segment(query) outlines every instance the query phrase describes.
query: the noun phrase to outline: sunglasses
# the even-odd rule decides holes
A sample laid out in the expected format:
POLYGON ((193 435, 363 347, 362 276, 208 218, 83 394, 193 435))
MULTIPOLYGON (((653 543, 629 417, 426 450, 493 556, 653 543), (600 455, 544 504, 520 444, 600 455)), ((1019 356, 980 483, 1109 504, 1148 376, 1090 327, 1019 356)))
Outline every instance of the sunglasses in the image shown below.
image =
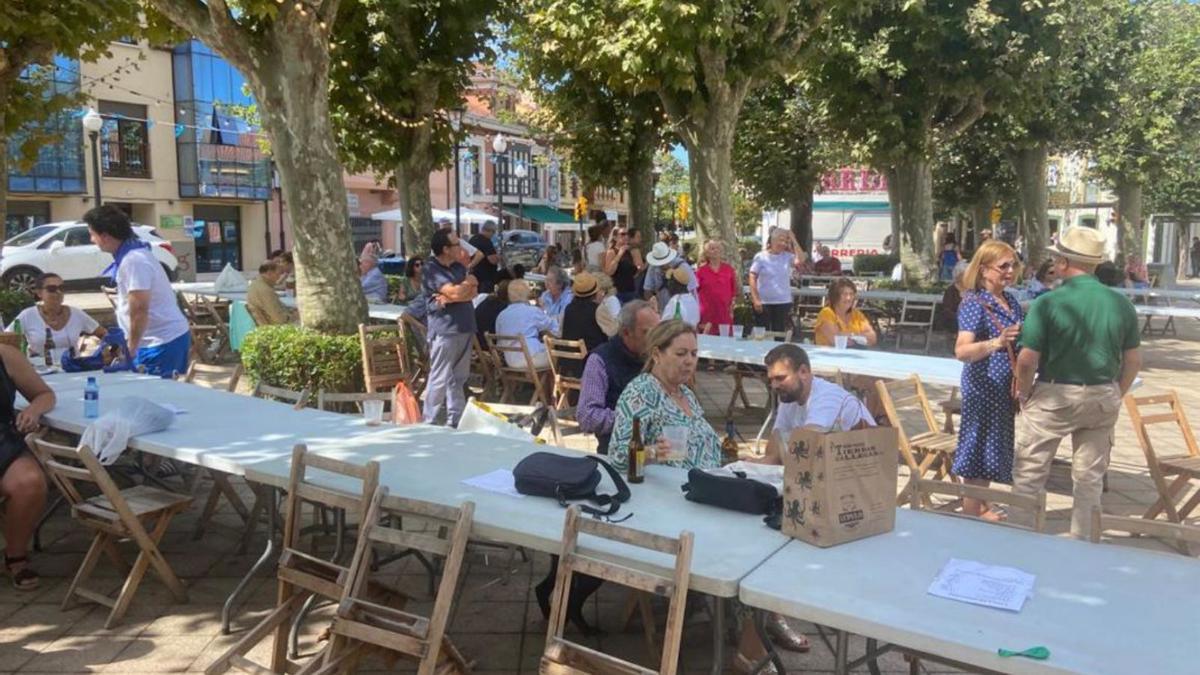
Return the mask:
POLYGON ((45 292, 54 293, 60 293, 64 291, 64 285, 45 285, 40 288, 45 292))

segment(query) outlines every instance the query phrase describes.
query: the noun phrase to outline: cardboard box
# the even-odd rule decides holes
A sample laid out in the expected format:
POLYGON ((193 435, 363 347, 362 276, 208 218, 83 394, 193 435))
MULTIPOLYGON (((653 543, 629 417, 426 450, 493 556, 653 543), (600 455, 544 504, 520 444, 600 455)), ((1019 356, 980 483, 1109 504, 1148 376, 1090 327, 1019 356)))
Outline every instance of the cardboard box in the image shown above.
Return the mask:
POLYGON ((785 437, 777 433, 771 442, 783 444, 784 481, 782 533, 820 547, 828 547, 887 532, 894 528, 897 490, 898 449, 897 432, 893 429, 885 427, 844 432, 824 433, 812 430, 797 430, 785 437))

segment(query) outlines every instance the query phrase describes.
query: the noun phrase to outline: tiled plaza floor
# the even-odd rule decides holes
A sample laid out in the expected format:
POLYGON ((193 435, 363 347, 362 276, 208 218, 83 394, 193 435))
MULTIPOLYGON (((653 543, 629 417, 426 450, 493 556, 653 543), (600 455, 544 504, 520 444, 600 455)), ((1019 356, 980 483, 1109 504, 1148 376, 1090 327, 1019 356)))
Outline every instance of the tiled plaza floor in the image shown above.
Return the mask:
MULTIPOLYGON (((148 575, 125 622, 111 630, 102 629, 107 609, 88 605, 65 610, 59 608, 69 579, 80 563, 90 538, 62 509, 43 529, 43 549, 34 562, 44 581, 37 592, 18 593, 5 584, 0 590, 0 673, 76 672, 159 673, 200 671, 274 604, 275 583, 267 571, 254 580, 234 623, 234 634, 223 637, 220 630, 221 603, 252 564, 266 541, 262 529, 246 554, 238 553, 237 516, 226 508, 199 541, 190 537, 205 493, 200 493, 196 507, 175 520, 162 545, 166 557, 188 586, 189 603, 176 605, 160 582, 148 575)), ((490 549, 471 551, 450 625, 451 638, 474 661, 478 673, 536 673, 546 629, 530 589, 546 572, 548 556, 530 553, 528 563, 517 559, 506 581, 502 579, 508 558, 490 549)), ((1179 337, 1149 339, 1145 344, 1144 393, 1176 388, 1195 422, 1200 424, 1200 388, 1195 387, 1200 369, 1200 322, 1181 323, 1179 337)), ((1126 413, 1122 410, 1104 504, 1106 511, 1139 515, 1156 495, 1126 413)), ((650 664, 637 621, 627 632, 619 624, 624 594, 604 587, 588 606, 589 618, 608 633, 591 641, 594 647, 650 664)), ((708 672, 712 639, 705 611, 690 611, 682 649, 682 673, 708 672)), ((1049 487, 1049 531, 1060 536, 1067 528, 1071 502, 1069 466, 1056 464, 1049 487)), ((717 429, 721 430, 732 383, 721 373, 702 373, 699 379, 699 395, 717 429)), ((793 672, 832 672, 832 653, 820 643, 813 625, 796 621, 796 625, 813 636, 814 648, 808 655, 784 654, 793 672)), ((409 590, 418 606, 425 599, 425 578, 413 562, 399 562, 381 570, 386 583, 409 590)), ((301 652, 310 653, 316 648, 315 635, 324 627, 330 608, 315 612, 301 639, 301 652)), ((738 413, 735 419, 742 434, 752 439, 765 414, 761 409, 738 413)), ((1183 453, 1182 439, 1165 435, 1154 440, 1161 454, 1183 453)), ((908 672, 906 662, 894 654, 880 660, 885 673, 908 672)), ((114 589, 120 580, 104 560, 99 573, 114 589)), ((760 386, 750 385, 751 400, 762 406, 766 396, 760 386)), ((946 388, 930 387, 930 397, 938 402, 949 396, 946 388)), ((364 672, 388 669, 383 661, 367 661, 364 672)), ((586 447, 586 438, 572 437, 567 444, 586 447)), ((1163 548, 1152 541, 1138 540, 1135 545, 1163 548)), ((332 543, 325 539, 316 542, 328 552, 332 543)), ((930 673, 949 669, 922 664, 930 673)), ((1069 444, 1064 444, 1059 457, 1069 457, 1069 444)))

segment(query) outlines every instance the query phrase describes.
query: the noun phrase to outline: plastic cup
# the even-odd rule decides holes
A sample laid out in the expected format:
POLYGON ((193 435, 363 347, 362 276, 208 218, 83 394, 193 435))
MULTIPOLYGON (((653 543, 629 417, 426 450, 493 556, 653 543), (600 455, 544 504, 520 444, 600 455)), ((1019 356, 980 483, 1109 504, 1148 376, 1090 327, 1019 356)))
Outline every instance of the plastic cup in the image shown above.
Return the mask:
POLYGON ((849 335, 843 334, 836 334, 835 337, 835 347, 838 349, 847 349, 849 344, 849 335))
POLYGON ((731 326, 732 332, 732 337, 736 339, 741 339, 744 335, 744 327, 741 325, 737 325, 735 324, 731 326))
POLYGON ((363 408, 363 415, 366 422, 367 426, 379 426, 382 422, 384 406, 384 401, 380 400, 366 400, 362 402, 363 408))
POLYGON ((663 427, 661 436, 668 442, 669 446, 667 450, 660 453, 659 460, 664 462, 671 461, 683 461, 687 455, 687 446, 689 435, 689 431, 688 427, 680 425, 663 427))
POLYGON ((754 340, 763 340, 766 336, 766 328, 761 326, 757 326, 753 328, 752 336, 754 340))
POLYGON ((726 337, 732 337, 733 330, 733 326, 729 324, 722 324, 718 326, 718 332, 719 336, 726 337))

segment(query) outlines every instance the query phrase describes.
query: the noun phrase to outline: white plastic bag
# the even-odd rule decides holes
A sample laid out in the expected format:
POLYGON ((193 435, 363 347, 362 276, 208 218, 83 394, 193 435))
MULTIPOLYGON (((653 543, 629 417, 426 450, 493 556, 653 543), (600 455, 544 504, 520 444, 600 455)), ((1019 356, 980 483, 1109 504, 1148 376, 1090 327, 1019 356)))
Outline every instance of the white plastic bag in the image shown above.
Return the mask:
POLYGON ((771 485, 782 495, 784 484, 783 466, 754 463, 739 460, 728 464, 718 469, 710 470, 710 473, 726 472, 730 475, 741 473, 747 478, 771 485))
POLYGON ((119 399, 114 408, 97 419, 85 429, 81 436, 81 443, 91 448, 103 465, 112 465, 126 448, 131 437, 163 430, 169 427, 175 415, 173 411, 143 398, 131 396, 119 399))
POLYGON ((233 268, 228 262, 219 275, 214 284, 214 289, 219 292, 245 292, 248 288, 248 283, 239 271, 233 268))
POLYGON ((528 442, 532 440, 531 433, 507 421, 505 417, 490 410, 486 404, 478 402, 471 398, 468 402, 457 427, 458 431, 465 431, 517 440, 528 442))

